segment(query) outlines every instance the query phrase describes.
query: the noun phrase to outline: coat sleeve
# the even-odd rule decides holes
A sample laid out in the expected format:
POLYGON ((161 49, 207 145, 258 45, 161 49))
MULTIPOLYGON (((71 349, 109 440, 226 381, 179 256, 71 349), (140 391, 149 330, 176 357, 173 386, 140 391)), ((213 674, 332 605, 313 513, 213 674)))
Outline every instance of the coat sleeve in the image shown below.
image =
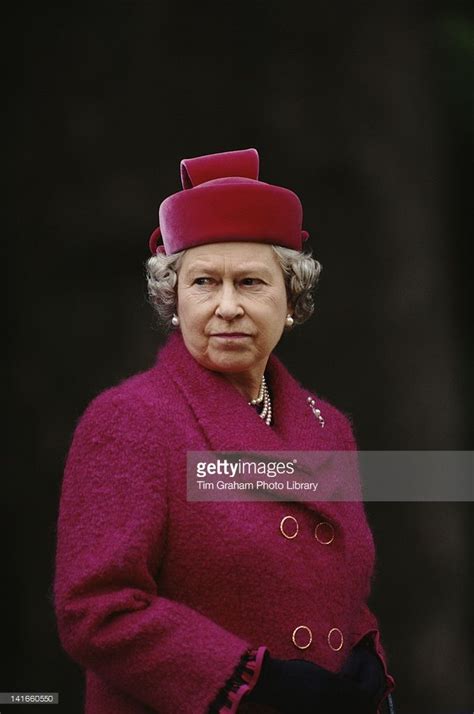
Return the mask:
POLYGON ((204 712, 234 670, 239 660, 251 645, 191 608, 160 595, 158 574, 166 540, 167 502, 167 453, 164 433, 156 433, 157 418, 151 418, 151 407, 108 390, 93 401, 77 427, 67 461, 61 494, 54 593, 59 635, 64 648, 81 666, 92 671, 110 685, 162 714, 204 712))

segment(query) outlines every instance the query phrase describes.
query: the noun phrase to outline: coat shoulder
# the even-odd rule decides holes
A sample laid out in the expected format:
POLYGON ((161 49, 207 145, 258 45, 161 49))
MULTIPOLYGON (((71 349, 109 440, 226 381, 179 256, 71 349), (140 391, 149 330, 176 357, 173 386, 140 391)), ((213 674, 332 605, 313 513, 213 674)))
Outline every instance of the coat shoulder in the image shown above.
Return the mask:
POLYGON ((318 409, 324 422, 324 434, 329 447, 335 450, 340 449, 356 449, 351 415, 339 409, 316 392, 308 388, 292 375, 279 358, 273 355, 269 363, 271 377, 275 383, 280 408, 285 409, 289 414, 289 419, 298 424, 302 407, 308 413, 310 407, 314 407, 316 417, 318 409))
POLYGON ((166 387, 156 366, 131 376, 121 382, 102 391, 90 402, 78 422, 75 434, 84 436, 88 433, 93 434, 95 440, 112 432, 126 443, 131 439, 142 441, 149 438, 156 442, 160 440, 160 433, 165 431, 172 409, 173 397, 170 390, 166 387))

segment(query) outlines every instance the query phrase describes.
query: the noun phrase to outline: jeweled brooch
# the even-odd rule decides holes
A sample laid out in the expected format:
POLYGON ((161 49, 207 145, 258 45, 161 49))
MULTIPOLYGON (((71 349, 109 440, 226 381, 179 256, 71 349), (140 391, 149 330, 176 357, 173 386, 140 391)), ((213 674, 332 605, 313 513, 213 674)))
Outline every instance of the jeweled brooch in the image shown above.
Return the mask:
POLYGON ((325 425, 325 421, 323 417, 319 408, 317 408, 315 400, 311 397, 310 396, 306 399, 313 413, 318 420, 322 429, 325 425))

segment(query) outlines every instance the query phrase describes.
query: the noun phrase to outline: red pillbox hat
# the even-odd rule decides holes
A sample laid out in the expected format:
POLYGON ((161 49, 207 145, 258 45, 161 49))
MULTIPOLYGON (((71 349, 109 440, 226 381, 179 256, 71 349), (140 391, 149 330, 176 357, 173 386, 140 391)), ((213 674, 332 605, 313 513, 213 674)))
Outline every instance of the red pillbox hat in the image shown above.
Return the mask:
POLYGON ((298 196, 288 189, 263 182, 258 179, 259 167, 259 155, 255 148, 221 153, 181 160, 181 179, 183 190, 170 196, 163 201, 159 209, 159 226, 151 235, 149 245, 152 253, 160 252, 169 255, 191 247, 210 243, 234 241, 251 241, 274 244, 302 251, 302 246, 308 235, 302 228, 302 207, 298 196), (163 245, 158 245, 161 237, 163 245))

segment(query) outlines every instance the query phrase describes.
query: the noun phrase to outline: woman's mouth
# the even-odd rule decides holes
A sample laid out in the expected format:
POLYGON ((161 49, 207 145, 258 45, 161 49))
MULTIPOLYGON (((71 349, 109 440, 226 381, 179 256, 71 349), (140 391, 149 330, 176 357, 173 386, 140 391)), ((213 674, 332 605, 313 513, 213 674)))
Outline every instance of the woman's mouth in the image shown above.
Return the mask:
POLYGON ((214 337, 222 339, 241 339, 250 337, 251 336, 247 333, 239 332, 224 332, 220 333, 212 333, 211 336, 214 337))

